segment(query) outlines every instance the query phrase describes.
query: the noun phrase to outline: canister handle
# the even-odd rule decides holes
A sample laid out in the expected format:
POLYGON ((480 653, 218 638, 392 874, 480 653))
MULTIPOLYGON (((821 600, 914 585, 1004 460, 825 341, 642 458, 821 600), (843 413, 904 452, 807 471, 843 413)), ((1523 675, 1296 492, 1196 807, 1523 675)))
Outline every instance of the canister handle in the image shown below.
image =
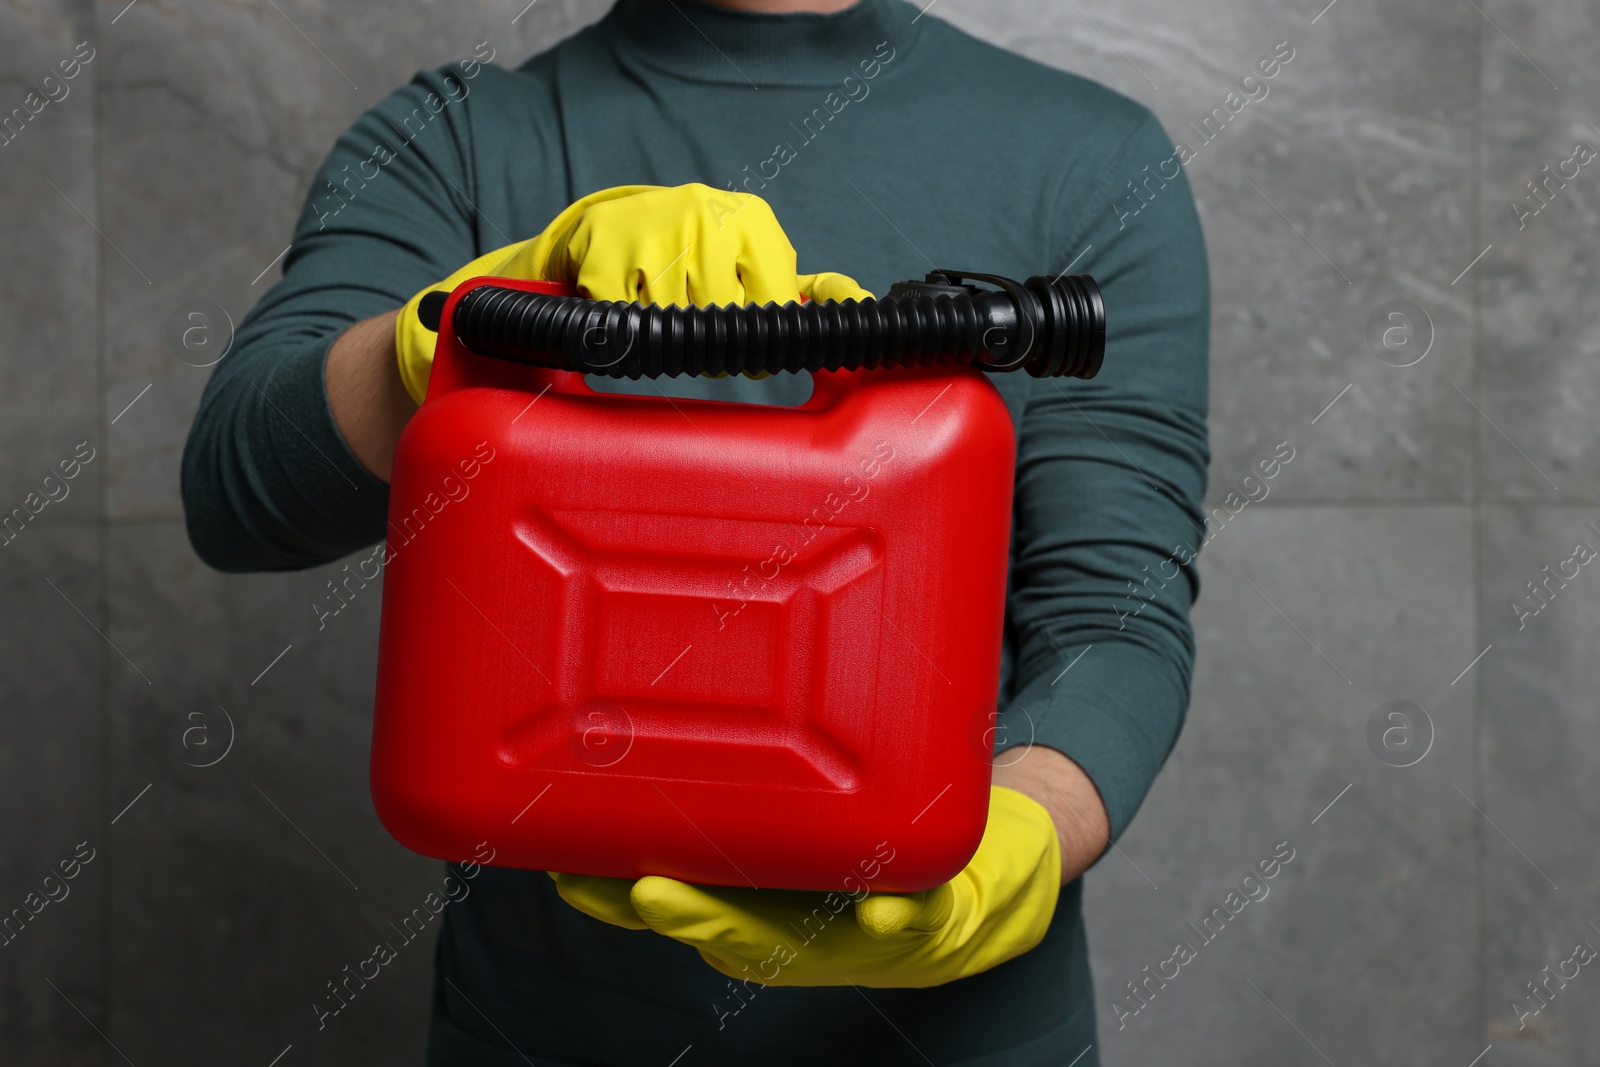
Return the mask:
POLYGON ((419 318, 428 329, 442 326, 473 352, 505 361, 621 378, 662 377, 722 372, 775 373, 870 367, 899 369, 938 366, 972 366, 990 373, 1024 370, 1034 377, 1094 377, 1105 350, 1105 311, 1098 286, 1089 276, 1033 276, 1022 282, 991 274, 936 269, 923 282, 897 282, 882 299, 683 307, 600 300, 541 290, 544 283, 485 284, 478 278, 453 294, 431 293, 419 303, 419 318), (984 281, 998 288, 980 289, 969 281, 984 281))
MULTIPOLYGON (((550 391, 581 395, 600 395, 588 385, 582 373, 515 363, 484 357, 467 348, 451 328, 438 330, 433 366, 430 372, 427 400, 458 389, 484 386, 539 393, 550 391)), ((492 285, 499 289, 524 291, 559 296, 577 296, 576 286, 562 282, 526 281, 488 276, 468 279, 446 296, 441 307, 424 309, 437 314, 439 324, 452 322, 456 305, 468 292, 485 285, 492 285)))
MULTIPOLYGON (((519 390, 536 394, 548 391, 574 395, 607 396, 590 386, 583 373, 514 363, 481 355, 467 348, 452 329, 439 329, 427 398, 431 399, 457 389, 484 386, 519 390)), ((486 276, 469 279, 444 297, 443 303, 425 311, 436 327, 451 322, 456 306, 470 291, 483 286, 561 296, 578 296, 577 287, 565 282, 525 281, 486 276)), ((798 410, 825 410, 839 403, 874 374, 869 370, 813 371, 813 394, 798 410)))

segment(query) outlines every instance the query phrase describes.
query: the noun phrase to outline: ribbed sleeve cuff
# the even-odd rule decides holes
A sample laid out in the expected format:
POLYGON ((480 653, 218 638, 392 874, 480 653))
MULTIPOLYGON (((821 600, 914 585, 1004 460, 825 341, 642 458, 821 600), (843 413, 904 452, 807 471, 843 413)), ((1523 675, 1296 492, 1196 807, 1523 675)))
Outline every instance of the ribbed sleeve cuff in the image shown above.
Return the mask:
POLYGON ((1188 703, 1188 686, 1171 663, 1150 651, 1133 645, 1097 644, 1066 649, 1059 663, 1072 666, 1063 673, 1045 672, 1026 686, 1003 711, 1006 745, 1023 744, 1031 734, 1035 743, 1058 750, 1078 764, 1096 785, 1107 812, 1113 842, 1132 820, 1177 737, 1188 703))
POLYGON ((383 538, 389 487, 360 464, 337 429, 324 382, 324 364, 333 337, 289 349, 258 354, 247 363, 222 368, 203 401, 185 452, 183 479, 186 521, 191 542, 200 558, 213 567, 230 572, 297 569, 325 563, 383 538))
POLYGON ((264 419, 271 428, 281 473, 303 506, 302 516, 310 528, 307 549, 323 545, 342 555, 372 543, 383 536, 383 523, 373 518, 387 514, 388 485, 365 468, 350 449, 337 426, 325 383, 325 361, 336 337, 304 347, 277 363, 260 387, 269 404, 264 419))

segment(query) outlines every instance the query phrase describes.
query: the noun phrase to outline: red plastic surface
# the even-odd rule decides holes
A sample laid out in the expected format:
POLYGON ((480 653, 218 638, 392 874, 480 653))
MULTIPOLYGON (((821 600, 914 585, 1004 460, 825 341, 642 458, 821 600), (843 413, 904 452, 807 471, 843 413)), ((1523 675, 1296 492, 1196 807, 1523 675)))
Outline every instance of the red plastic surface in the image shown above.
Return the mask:
MULTIPOLYGON (((1006 404, 981 373, 962 370, 820 373, 808 403, 795 408, 595 393, 581 376, 481 358, 442 336, 426 401, 402 434, 394 461, 371 768, 372 797, 385 827, 411 850, 461 862, 493 852, 495 865, 623 877, 655 873, 707 884, 910 892, 947 881, 971 858, 986 822, 1016 441, 1006 404)), ((496 284, 561 293, 560 287, 495 279, 496 284)))

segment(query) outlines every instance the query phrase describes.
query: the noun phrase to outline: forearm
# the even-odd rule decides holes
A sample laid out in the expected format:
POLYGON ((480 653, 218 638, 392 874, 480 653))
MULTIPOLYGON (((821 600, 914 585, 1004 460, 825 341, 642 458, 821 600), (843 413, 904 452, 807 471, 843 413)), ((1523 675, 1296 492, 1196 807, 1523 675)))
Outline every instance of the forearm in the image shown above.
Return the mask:
POLYGON ((330 349, 324 372, 329 401, 336 425, 351 451, 369 472, 386 483, 391 477, 393 456, 400 432, 417 408, 400 379, 395 350, 395 322, 398 310, 358 322, 345 331, 330 349))
POLYGON ((1016 790, 1035 800, 1049 812, 1057 830, 1061 851, 1061 884, 1071 883, 1092 865, 1110 845, 1110 829, 1106 810, 1097 789, 1086 773, 1074 761, 1055 749, 1034 745, 1007 749, 996 757, 993 775, 994 784, 1016 790))
POLYGON ((481 200, 472 173, 468 106, 438 108, 439 99, 458 98, 472 73, 450 68, 424 73, 365 113, 336 143, 313 179, 278 281, 240 324, 234 344, 209 381, 185 449, 182 487, 187 527, 195 552, 208 564, 226 571, 288 570, 319 565, 369 546, 385 538, 389 470, 400 430, 414 409, 401 388, 393 342, 394 308, 482 252, 476 212, 465 206, 481 200), (353 199, 354 175, 373 165, 373 145, 389 145, 413 115, 433 115, 427 132, 382 160, 383 178, 375 179, 368 168, 353 199))

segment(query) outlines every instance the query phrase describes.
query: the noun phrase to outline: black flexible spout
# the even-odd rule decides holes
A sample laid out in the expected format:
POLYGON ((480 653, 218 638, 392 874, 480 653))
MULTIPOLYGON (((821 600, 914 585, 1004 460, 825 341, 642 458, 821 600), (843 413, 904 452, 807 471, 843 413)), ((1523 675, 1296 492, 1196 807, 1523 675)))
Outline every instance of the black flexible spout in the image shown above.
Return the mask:
MULTIPOLYGON (((1072 376, 1091 379, 1099 370, 1104 356, 1105 320, 1100 291, 1090 276, 1031 277, 1024 283, 993 275, 939 270, 920 282, 897 282, 882 300, 682 308, 549 295, 490 285, 471 290, 456 304, 451 327, 466 348, 478 354, 525 364, 621 378, 948 365, 969 365, 992 373, 1022 369, 1036 377, 1072 376), (988 290, 964 283, 971 279, 998 286, 988 290)), ((437 331, 447 294, 434 292, 423 299, 417 313, 425 326, 437 331)))

